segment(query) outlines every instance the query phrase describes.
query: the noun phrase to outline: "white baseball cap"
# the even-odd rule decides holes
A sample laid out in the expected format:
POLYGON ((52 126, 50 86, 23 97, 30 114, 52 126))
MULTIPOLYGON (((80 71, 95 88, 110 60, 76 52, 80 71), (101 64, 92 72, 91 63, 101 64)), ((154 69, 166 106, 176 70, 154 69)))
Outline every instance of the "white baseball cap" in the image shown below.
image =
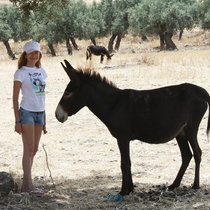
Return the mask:
POLYGON ((32 41, 28 41, 30 42, 27 42, 24 46, 23 50, 28 54, 34 51, 38 51, 41 52, 40 48, 40 44, 38 42, 32 41))

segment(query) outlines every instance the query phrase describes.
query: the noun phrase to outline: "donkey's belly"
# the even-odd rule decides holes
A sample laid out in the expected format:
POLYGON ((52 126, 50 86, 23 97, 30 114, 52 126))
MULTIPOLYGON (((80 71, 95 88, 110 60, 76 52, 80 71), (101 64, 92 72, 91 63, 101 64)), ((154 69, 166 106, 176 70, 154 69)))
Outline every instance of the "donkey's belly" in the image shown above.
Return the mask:
POLYGON ((177 137, 183 130, 186 125, 186 123, 183 123, 182 125, 174 127, 167 128, 167 125, 165 129, 163 128, 157 128, 149 130, 151 131, 145 130, 141 130, 135 137, 134 135, 132 139, 137 139, 141 141, 153 144, 165 143, 177 137))

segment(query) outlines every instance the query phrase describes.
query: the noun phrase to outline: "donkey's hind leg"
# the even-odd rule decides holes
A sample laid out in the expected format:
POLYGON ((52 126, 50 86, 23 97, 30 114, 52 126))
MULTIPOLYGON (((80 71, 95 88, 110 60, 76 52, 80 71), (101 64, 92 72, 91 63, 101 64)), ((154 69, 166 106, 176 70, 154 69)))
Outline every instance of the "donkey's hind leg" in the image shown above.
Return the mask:
POLYGON ((192 153, 190 149, 189 144, 186 137, 184 133, 179 135, 176 138, 178 145, 180 149, 182 159, 182 163, 178 173, 172 185, 169 186, 168 189, 171 190, 175 189, 176 187, 180 186, 181 181, 186 170, 189 164, 192 157, 192 153))
POLYGON ((199 185, 200 175, 200 167, 202 152, 199 146, 197 139, 197 131, 196 133, 192 133, 189 135, 191 135, 189 139, 190 144, 193 151, 195 163, 195 175, 194 182, 192 188, 197 189, 199 188, 200 184, 199 185))
POLYGON ((87 49, 86 54, 86 60, 90 59, 91 61, 91 53, 89 49, 87 49))
POLYGON ((195 106, 196 104, 196 111, 194 115, 191 115, 191 119, 188 125, 186 132, 187 138, 193 151, 193 154, 195 162, 195 173, 194 182, 192 188, 197 189, 200 187, 199 181, 200 179, 200 167, 202 152, 199 146, 197 138, 199 126, 202 119, 207 108, 207 104, 202 102, 199 104, 194 103, 195 106))
POLYGON ((87 61, 89 57, 88 52, 87 50, 86 52, 86 59, 87 61))

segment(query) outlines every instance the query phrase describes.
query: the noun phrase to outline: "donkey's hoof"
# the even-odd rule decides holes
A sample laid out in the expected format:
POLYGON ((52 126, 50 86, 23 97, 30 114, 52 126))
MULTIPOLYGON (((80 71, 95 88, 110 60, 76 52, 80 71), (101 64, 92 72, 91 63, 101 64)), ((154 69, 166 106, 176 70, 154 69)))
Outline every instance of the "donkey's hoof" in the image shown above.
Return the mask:
POLYGON ((195 190, 200 188, 200 186, 199 185, 195 185, 195 183, 192 187, 192 189, 196 189, 195 190))
POLYGON ((169 188, 166 188, 170 191, 173 191, 174 189, 178 187, 179 186, 177 186, 173 184, 167 187, 169 188))

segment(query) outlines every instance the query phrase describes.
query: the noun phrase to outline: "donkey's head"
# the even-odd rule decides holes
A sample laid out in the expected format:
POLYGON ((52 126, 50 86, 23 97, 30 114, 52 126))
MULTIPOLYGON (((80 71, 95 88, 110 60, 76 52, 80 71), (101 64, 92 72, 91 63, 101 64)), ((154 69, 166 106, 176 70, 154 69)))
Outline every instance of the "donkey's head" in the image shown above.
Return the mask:
POLYGON ((108 60, 111 60, 111 57, 115 54, 108 54, 107 57, 108 60))
POLYGON ((61 63, 63 67, 70 79, 70 81, 66 88, 60 101, 55 112, 56 117, 58 121, 63 122, 65 122, 67 120, 68 116, 70 116, 76 113, 82 108, 85 106, 85 101, 86 97, 83 92, 84 88, 83 87, 82 81, 79 76, 79 72, 75 70, 67 60, 64 60, 65 64, 61 63))

